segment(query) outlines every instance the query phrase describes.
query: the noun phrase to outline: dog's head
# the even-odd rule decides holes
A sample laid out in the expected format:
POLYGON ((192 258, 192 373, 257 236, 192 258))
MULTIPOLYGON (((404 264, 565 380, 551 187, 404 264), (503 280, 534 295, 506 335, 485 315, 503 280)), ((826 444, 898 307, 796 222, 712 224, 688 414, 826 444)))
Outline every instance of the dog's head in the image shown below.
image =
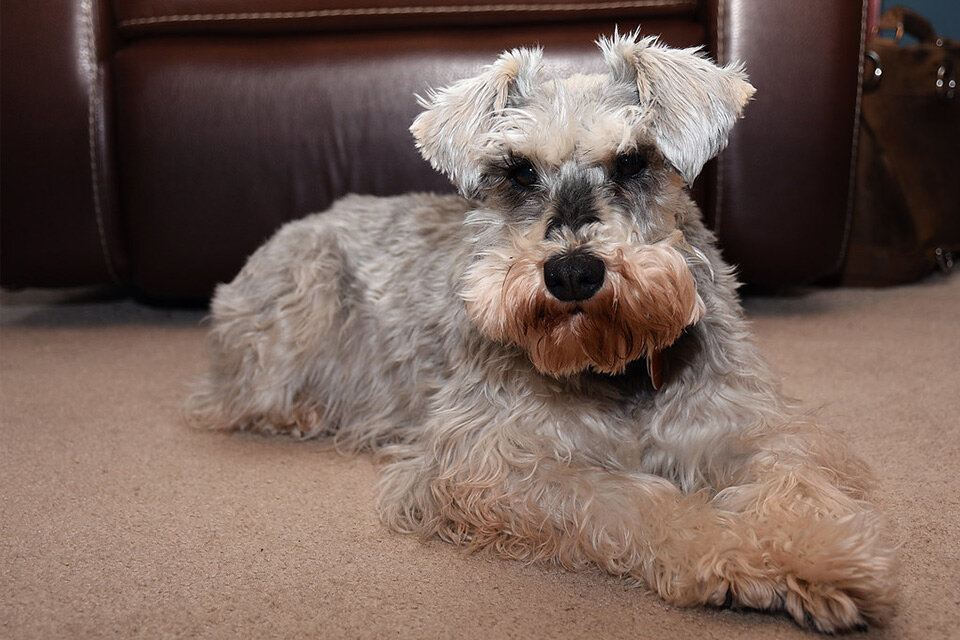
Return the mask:
POLYGON ((522 346, 540 372, 559 377, 591 368, 605 373, 620 373, 630 361, 659 352, 702 316, 704 308, 686 262, 695 256, 682 237, 682 217, 689 208, 685 187, 726 143, 728 133, 754 91, 739 66, 717 67, 695 50, 670 49, 635 33, 602 38, 598 43, 609 69, 608 73, 560 77, 544 66, 539 49, 518 49, 503 54, 479 75, 430 94, 411 129, 423 156, 478 205, 466 222, 473 227, 474 260, 464 275, 461 290, 469 316, 488 337, 522 346))

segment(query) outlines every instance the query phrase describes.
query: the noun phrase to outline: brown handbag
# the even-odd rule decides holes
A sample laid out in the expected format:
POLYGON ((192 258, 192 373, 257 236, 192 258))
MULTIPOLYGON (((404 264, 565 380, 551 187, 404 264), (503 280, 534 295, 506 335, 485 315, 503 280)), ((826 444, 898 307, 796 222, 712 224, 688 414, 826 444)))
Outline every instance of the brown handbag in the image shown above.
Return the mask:
POLYGON ((866 51, 854 212, 841 283, 873 286, 903 283, 921 278, 937 268, 950 272, 956 259, 960 259, 960 100, 957 95, 957 76, 960 71, 960 43, 938 37, 927 20, 907 8, 896 7, 884 13, 866 51), (904 33, 914 36, 919 43, 907 45, 900 42, 904 33), (895 38, 882 38, 877 31, 895 30, 895 38))

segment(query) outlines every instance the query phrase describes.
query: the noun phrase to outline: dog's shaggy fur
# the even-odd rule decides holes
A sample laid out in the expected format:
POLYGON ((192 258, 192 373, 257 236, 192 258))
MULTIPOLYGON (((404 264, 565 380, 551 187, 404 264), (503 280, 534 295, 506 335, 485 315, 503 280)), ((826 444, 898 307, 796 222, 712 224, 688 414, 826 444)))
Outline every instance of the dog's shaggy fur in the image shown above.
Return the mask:
POLYGON ((893 606, 895 554, 882 533, 881 518, 865 498, 868 472, 841 442, 802 420, 782 396, 749 336, 731 276, 685 187, 720 149, 753 90, 739 66, 717 67, 695 51, 670 49, 634 33, 599 40, 610 73, 559 77, 542 63, 538 49, 507 52, 479 75, 429 95, 412 129, 423 156, 451 178, 464 197, 417 194, 393 198, 347 197, 327 212, 288 224, 251 257, 234 282, 219 287, 212 305, 211 369, 190 399, 191 418, 204 426, 332 437, 345 449, 378 451, 385 460, 379 507, 388 526, 515 558, 578 568, 590 565, 641 581, 671 603, 723 605, 785 611, 801 624, 827 633, 885 620, 893 606))

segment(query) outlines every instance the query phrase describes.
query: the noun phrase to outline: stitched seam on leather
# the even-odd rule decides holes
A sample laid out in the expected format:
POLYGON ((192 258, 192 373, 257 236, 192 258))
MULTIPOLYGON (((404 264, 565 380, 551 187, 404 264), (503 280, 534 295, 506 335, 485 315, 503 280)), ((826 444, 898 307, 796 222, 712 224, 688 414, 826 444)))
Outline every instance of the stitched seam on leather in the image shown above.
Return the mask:
POLYGON ((851 232, 855 200, 856 175, 858 164, 858 159, 863 81, 864 58, 866 39, 866 30, 869 0, 862 0, 860 34, 856 96, 851 148, 850 172, 848 182, 848 196, 846 210, 846 216, 840 254, 835 270, 839 274, 845 263, 849 245, 849 236, 851 232))
POLYGON ((725 54, 724 46, 725 46, 723 29, 725 25, 724 22, 725 0, 718 0, 717 13, 717 63, 722 65, 725 54))
MULTIPOLYGON (((723 154, 722 151, 716 158, 714 174, 714 211, 713 224, 714 232, 719 236, 721 228, 722 204, 723 170, 723 154)), ((723 65, 724 61, 724 32, 725 24, 724 20, 725 0, 718 0, 717 9, 716 29, 717 37, 717 65, 723 65)))
POLYGON ((192 14, 182 14, 126 19, 117 23, 122 27, 167 23, 258 20, 272 20, 387 15, 395 16, 410 15, 490 13, 499 12, 572 12, 602 9, 617 9, 672 5, 685 6, 694 6, 697 0, 627 0, 625 1, 593 2, 574 4, 547 4, 539 5, 517 4, 486 4, 455 6, 419 6, 313 10, 308 11, 192 14))
POLYGON ((98 91, 100 80, 99 66, 96 56, 93 0, 83 0, 81 7, 85 29, 85 42, 81 45, 84 49, 84 63, 86 70, 88 89, 87 93, 88 105, 88 147, 91 176, 91 185, 94 211, 100 245, 108 275, 116 283, 121 282, 113 264, 108 245, 103 218, 100 173, 97 149, 98 114, 102 105, 98 91))

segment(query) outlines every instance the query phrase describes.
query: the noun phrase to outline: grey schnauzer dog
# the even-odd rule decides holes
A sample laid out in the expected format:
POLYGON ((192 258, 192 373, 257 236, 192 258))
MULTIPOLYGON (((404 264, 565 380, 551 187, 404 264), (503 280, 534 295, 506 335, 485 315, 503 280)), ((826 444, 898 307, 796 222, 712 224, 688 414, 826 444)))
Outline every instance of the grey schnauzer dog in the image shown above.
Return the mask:
POLYGON ((593 566, 642 583, 676 606, 703 604, 788 612, 799 624, 827 633, 883 622, 894 606, 896 560, 881 517, 866 499, 870 474, 839 440, 809 423, 782 394, 748 334, 731 268, 725 264, 686 187, 720 149, 754 91, 740 66, 717 67, 695 50, 676 50, 632 32, 598 40, 608 72, 564 76, 544 63, 537 48, 506 52, 478 75, 429 94, 411 129, 422 155, 458 187, 458 196, 345 197, 328 211, 288 224, 252 256, 233 282, 219 286, 212 304, 211 367, 188 402, 191 418, 202 426, 330 437, 344 450, 377 452, 384 466, 378 505, 388 526, 525 561, 554 563, 572 569, 593 566))

